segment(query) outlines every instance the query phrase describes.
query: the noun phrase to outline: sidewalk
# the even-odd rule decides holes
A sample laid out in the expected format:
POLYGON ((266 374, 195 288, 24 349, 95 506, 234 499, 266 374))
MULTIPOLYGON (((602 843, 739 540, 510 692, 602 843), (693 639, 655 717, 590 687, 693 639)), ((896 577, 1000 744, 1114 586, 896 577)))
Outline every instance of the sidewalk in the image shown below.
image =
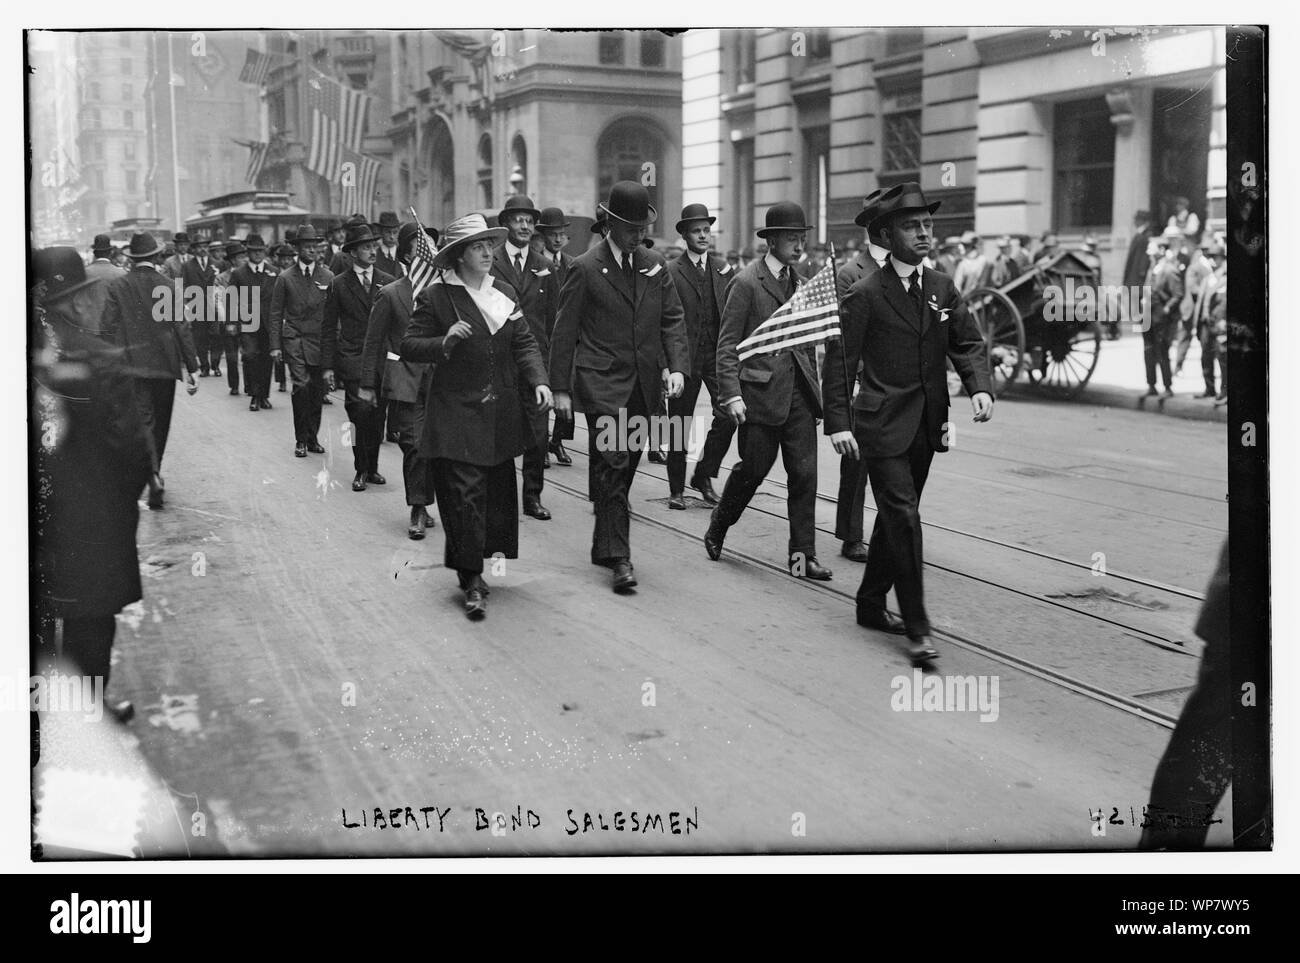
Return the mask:
MULTIPOLYGON (((1227 405, 1214 405, 1213 399, 1196 398, 1204 389, 1199 342, 1194 339, 1189 349, 1181 374, 1175 376, 1173 386, 1176 396, 1145 398, 1146 386, 1142 336, 1125 329, 1118 341, 1103 340, 1096 367, 1088 384, 1074 399, 1058 403, 1076 403, 1128 408, 1195 420, 1227 422, 1227 405)), ((1023 372, 1014 384, 1006 390, 1009 396, 1028 399, 1045 397, 1032 389, 1023 372)), ((1171 365, 1176 357, 1176 347, 1171 349, 1171 365)), ((1157 371, 1158 388, 1163 392, 1163 384, 1157 371)))

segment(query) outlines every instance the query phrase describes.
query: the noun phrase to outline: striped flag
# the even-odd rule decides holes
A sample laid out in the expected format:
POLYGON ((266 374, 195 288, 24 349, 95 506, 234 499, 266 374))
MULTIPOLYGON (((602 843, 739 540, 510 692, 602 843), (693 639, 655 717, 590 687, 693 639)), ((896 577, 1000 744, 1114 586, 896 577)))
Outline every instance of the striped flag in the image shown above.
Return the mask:
POLYGON ((476 39, 470 34, 452 31, 436 31, 435 36, 443 43, 455 52, 477 64, 485 61, 489 55, 491 50, 490 46, 476 39))
POLYGON ((236 140, 236 143, 249 148, 250 153, 248 166, 246 172, 246 182, 256 188, 262 169, 265 164, 269 148, 269 143, 253 141, 253 142, 236 140))
POLYGON ((411 212, 419 229, 414 241, 411 261, 407 271, 412 283, 413 300, 418 297, 422 289, 431 281, 435 274, 433 263, 435 254, 428 235, 412 208, 411 212))
POLYGON ((380 161, 344 147, 342 154, 341 173, 339 179, 342 183, 341 209, 349 211, 358 211, 364 213, 368 221, 372 219, 380 161))
POLYGON ((315 72, 306 85, 306 99, 311 118, 307 168, 331 180, 338 180, 343 148, 359 152, 366 132, 368 110, 372 97, 362 92, 354 90, 319 72, 315 72))
POLYGON ((740 362, 759 354, 774 353, 803 344, 818 343, 840 337, 839 310, 834 281, 833 260, 828 259, 827 263, 810 281, 798 288, 793 296, 737 346, 740 362))
POLYGON ((267 76, 270 70, 283 65, 291 59, 285 55, 260 52, 250 48, 246 52, 246 60, 239 77, 240 82, 251 84, 257 86, 265 86, 267 76))

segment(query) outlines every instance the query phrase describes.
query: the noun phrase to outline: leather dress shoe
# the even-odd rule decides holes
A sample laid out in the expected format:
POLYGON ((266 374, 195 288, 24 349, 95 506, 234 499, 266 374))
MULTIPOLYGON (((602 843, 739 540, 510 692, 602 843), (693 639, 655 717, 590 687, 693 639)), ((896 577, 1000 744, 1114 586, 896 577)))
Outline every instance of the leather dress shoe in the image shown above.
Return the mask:
POLYGON ((551 513, 537 500, 530 499, 524 502, 523 510, 526 515, 539 520, 550 520, 552 517, 551 513))
POLYGON ((671 493, 667 503, 669 509, 680 510, 686 510, 687 506, 682 492, 671 493))
POLYGON ((858 608, 856 615, 857 624, 864 627, 892 634, 906 635, 905 621, 882 608, 874 609, 858 608))
POLYGON ((219 367, 213 367, 211 371, 211 376, 216 377, 221 377, 221 371, 219 367))
POLYGON ((287 391, 286 385, 282 383, 278 387, 278 391, 282 393, 287 391))
POLYGON ((709 526, 704 536, 704 542, 707 554, 711 560, 716 561, 720 559, 725 538, 728 527, 721 524, 717 518, 715 511, 711 517, 709 526))
POLYGON ((263 397, 258 400, 258 407, 263 410, 272 410, 272 405, 267 398, 263 397))
POLYGON ((699 491, 704 501, 710 505, 717 505, 720 499, 714 490, 709 477, 700 475, 698 472, 692 476, 690 486, 694 489, 699 491))
POLYGON ((260 410, 260 406, 257 399, 253 397, 249 404, 249 411, 256 412, 260 410))
POLYGON ((822 566, 814 556, 810 556, 800 560, 792 557, 789 561, 790 572, 798 577, 814 580, 825 581, 832 579, 832 571, 822 566), (800 565, 803 567, 801 575, 797 570, 800 565))
POLYGON ((843 543, 841 551, 842 556, 854 562, 864 563, 867 561, 868 553, 867 545, 862 540, 850 540, 843 543))
POLYGON ((482 620, 486 614, 486 599, 482 588, 476 583, 465 589, 465 608, 467 617, 471 620, 482 620))
POLYGON ((208 369, 201 369, 200 374, 199 372, 199 377, 204 378, 210 377, 212 375, 208 369))
POLYGON ((362 472, 358 472, 355 476, 351 486, 354 492, 362 492, 366 491, 366 475, 362 472))
POLYGON ((241 392, 238 387, 234 387, 229 390, 229 395, 234 396, 239 396, 241 392))
POLYGON ((366 474, 365 479, 369 484, 378 485, 386 485, 386 478, 377 472, 370 472, 366 474))
POLYGON ((149 489, 149 494, 147 500, 147 506, 152 510, 161 510, 164 506, 164 497, 165 487, 161 476, 155 473, 151 475, 148 483, 149 489))
POLYGON ((414 506, 411 511, 410 516, 410 521, 408 527, 408 537, 412 540, 421 540, 425 537, 426 529, 426 516, 421 506, 414 506))
POLYGON ((557 465, 566 466, 572 466, 572 459, 561 442, 555 442, 548 449, 550 453, 554 455, 557 465))
POLYGON ((544 453, 542 466, 544 470, 551 468, 551 462, 549 452, 544 453))
POLYGON ((294 453, 295 457, 304 458, 307 456, 307 447, 305 443, 296 443, 294 453))
POLYGON ((909 638, 908 649, 909 658, 914 666, 919 667, 938 658, 939 654, 933 645, 929 635, 909 638))
POLYGON ((431 528, 435 527, 435 520, 428 512, 426 507, 422 507, 423 511, 423 521, 426 528, 431 528))
POLYGON ((667 459, 663 452, 653 448, 648 454, 648 462, 656 464, 666 464, 667 459))
POLYGON ((613 573, 613 588, 615 592, 625 592, 637 586, 637 582, 632 565, 629 560, 620 560, 614 564, 613 573))
POLYGON ((315 454, 321 454, 325 453, 325 449, 316 441, 306 443, 307 452, 308 451, 315 454))

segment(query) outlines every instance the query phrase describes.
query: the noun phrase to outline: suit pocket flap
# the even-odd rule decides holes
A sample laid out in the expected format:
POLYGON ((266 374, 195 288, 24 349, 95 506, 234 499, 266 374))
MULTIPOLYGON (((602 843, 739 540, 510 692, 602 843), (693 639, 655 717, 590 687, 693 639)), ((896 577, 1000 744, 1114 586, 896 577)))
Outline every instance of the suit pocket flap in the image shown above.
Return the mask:
POLYGON ((873 411, 878 410, 882 405, 885 399, 885 395, 880 393, 872 392, 863 390, 858 393, 855 400, 855 406, 864 410, 873 411))
POLYGON ((770 369, 743 368, 739 374, 739 380, 744 381, 760 383, 768 383, 773 375, 770 369))
POLYGON ((598 371, 606 371, 611 368, 613 361, 612 357, 588 354, 580 354, 575 357, 575 366, 598 371))

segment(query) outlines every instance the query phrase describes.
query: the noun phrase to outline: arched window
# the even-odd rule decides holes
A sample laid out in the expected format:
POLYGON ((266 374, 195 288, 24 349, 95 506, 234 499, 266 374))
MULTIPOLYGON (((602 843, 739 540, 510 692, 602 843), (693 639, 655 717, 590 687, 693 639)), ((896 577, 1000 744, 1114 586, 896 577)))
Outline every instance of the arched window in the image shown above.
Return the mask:
POLYGON ((486 208, 495 207, 493 183, 493 177, 492 140, 490 134, 485 134, 480 138, 478 153, 478 165, 477 176, 479 188, 479 208, 486 208))
POLYGON ((444 120, 436 117, 430 124, 424 141, 425 159, 424 166, 429 172, 428 199, 421 198, 422 206, 427 209, 431 218, 431 225, 441 229, 462 213, 455 210, 455 186, 454 145, 450 129, 444 120))
POLYGON ((626 119, 612 124, 600 138, 597 149, 598 191, 597 203, 605 201, 612 186, 616 181, 627 180, 639 182, 647 187, 652 205, 660 210, 660 179, 664 173, 664 140, 658 129, 644 120, 626 119))
POLYGON ((527 149, 522 135, 517 134, 513 139, 511 146, 511 160, 510 187, 512 191, 521 194, 528 194, 528 180, 527 149))

